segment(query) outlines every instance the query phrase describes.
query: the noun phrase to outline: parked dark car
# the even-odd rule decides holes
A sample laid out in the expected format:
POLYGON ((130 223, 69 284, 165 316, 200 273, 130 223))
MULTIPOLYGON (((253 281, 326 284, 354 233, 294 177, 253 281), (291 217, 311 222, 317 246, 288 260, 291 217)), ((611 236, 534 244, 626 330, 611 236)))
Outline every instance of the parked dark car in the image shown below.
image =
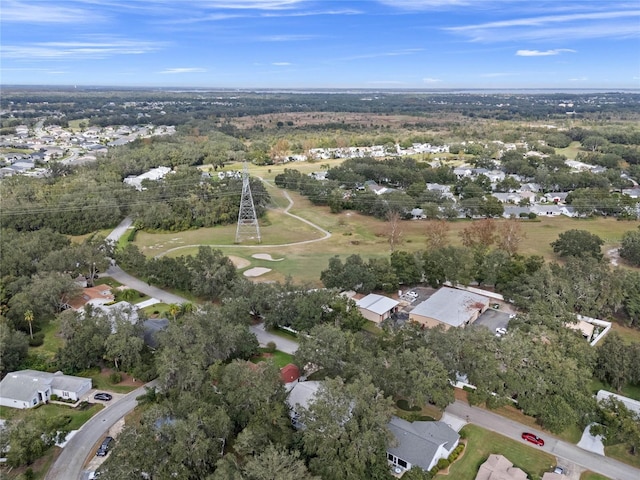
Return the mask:
POLYGON ((94 395, 94 399, 96 400, 109 401, 113 398, 111 394, 106 393, 102 392, 99 392, 94 395))
POLYGON ((106 436, 96 453, 97 456, 106 456, 110 448, 111 443, 113 442, 113 438, 109 436, 106 436))
POLYGON ((543 439, 537 436, 532 433, 531 433, 526 432, 522 433, 522 439, 526 440, 539 446, 544 446, 545 443, 543 439))

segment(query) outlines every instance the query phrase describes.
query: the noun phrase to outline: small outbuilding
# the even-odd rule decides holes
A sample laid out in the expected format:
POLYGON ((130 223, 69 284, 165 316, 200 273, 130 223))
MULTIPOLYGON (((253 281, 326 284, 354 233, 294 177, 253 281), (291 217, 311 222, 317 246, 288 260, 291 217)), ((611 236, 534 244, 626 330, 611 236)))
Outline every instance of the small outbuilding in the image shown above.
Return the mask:
POLYGON ((289 363, 280 370, 280 376, 283 383, 290 383, 298 380, 300 376, 300 371, 298 367, 294 364, 289 363))
POLYGON ((356 305, 363 316, 367 319, 377 324, 379 324, 386 319, 390 318, 393 313, 397 312, 398 308, 399 302, 391 298, 376 294, 370 294, 356 301, 356 305))

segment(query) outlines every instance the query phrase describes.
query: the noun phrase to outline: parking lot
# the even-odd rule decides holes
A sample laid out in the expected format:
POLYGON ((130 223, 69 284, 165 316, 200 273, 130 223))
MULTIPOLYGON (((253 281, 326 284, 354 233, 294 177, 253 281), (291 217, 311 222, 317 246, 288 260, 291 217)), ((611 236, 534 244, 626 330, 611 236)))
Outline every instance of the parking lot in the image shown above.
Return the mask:
POLYGON ((492 308, 490 308, 482 314, 473 324, 475 326, 480 326, 488 328, 491 332, 495 334, 497 328, 508 328, 508 324, 510 319, 510 313, 492 308))

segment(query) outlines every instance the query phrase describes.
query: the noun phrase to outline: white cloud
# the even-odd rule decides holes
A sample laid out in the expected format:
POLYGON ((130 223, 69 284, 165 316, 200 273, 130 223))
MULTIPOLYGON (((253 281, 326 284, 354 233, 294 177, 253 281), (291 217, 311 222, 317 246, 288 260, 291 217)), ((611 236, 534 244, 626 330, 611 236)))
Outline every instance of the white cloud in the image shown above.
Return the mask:
POLYGON ((519 50, 516 52, 516 56, 532 57, 537 56, 552 56, 567 52, 570 53, 574 53, 577 51, 570 49, 553 49, 544 51, 536 50, 529 50, 523 49, 525 50, 519 50))
POLYGON ((427 78, 423 78, 423 82, 427 84, 434 84, 442 82, 442 80, 440 79, 428 77, 427 78))
POLYGON ((28 3, 16 0, 4 0, 2 7, 2 23, 9 23, 51 24, 69 24, 93 22, 104 20, 103 16, 85 9, 66 7, 57 5, 55 1, 45 2, 38 4, 28 3))
POLYGON ((158 50, 162 45, 156 42, 151 42, 116 39, 105 39, 107 40, 55 42, 43 42, 21 45, 2 45, 1 56, 5 58, 32 60, 101 59, 117 55, 130 55, 143 54, 158 50))
POLYGON ((557 40, 599 38, 609 37, 614 38, 637 37, 640 33, 636 17, 640 16, 640 10, 634 9, 611 11, 600 11, 526 17, 485 23, 444 28, 447 31, 466 36, 472 41, 479 42, 491 42, 525 40, 557 40))
POLYGON ((524 26, 538 26, 551 23, 563 23, 575 21, 590 20, 598 20, 624 18, 631 16, 640 16, 640 10, 623 10, 619 11, 613 11, 558 15, 554 15, 535 17, 521 18, 517 18, 509 20, 484 23, 482 24, 447 28, 451 31, 471 31, 479 29, 485 29, 524 26))
POLYGON ((272 65, 275 66, 289 66, 292 64, 288 62, 273 62, 272 65))
POLYGON ((172 74, 193 73, 200 73, 208 71, 204 68, 196 67, 177 67, 175 68, 168 68, 157 73, 164 74, 172 74))
POLYGON ((567 80, 570 82, 584 82, 588 81, 588 77, 578 77, 576 78, 571 78, 567 80))

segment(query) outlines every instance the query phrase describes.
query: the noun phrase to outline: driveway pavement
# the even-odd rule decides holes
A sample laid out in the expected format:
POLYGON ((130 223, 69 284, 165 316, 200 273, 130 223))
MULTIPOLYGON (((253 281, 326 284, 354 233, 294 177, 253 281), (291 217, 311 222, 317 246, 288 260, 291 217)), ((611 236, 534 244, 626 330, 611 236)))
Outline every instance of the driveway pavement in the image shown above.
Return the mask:
POLYGON ((581 439, 577 445, 579 447, 585 450, 604 456, 605 454, 604 449, 604 445, 602 441, 603 437, 601 435, 595 436, 590 434, 590 429, 593 424, 589 424, 583 432, 581 439))

